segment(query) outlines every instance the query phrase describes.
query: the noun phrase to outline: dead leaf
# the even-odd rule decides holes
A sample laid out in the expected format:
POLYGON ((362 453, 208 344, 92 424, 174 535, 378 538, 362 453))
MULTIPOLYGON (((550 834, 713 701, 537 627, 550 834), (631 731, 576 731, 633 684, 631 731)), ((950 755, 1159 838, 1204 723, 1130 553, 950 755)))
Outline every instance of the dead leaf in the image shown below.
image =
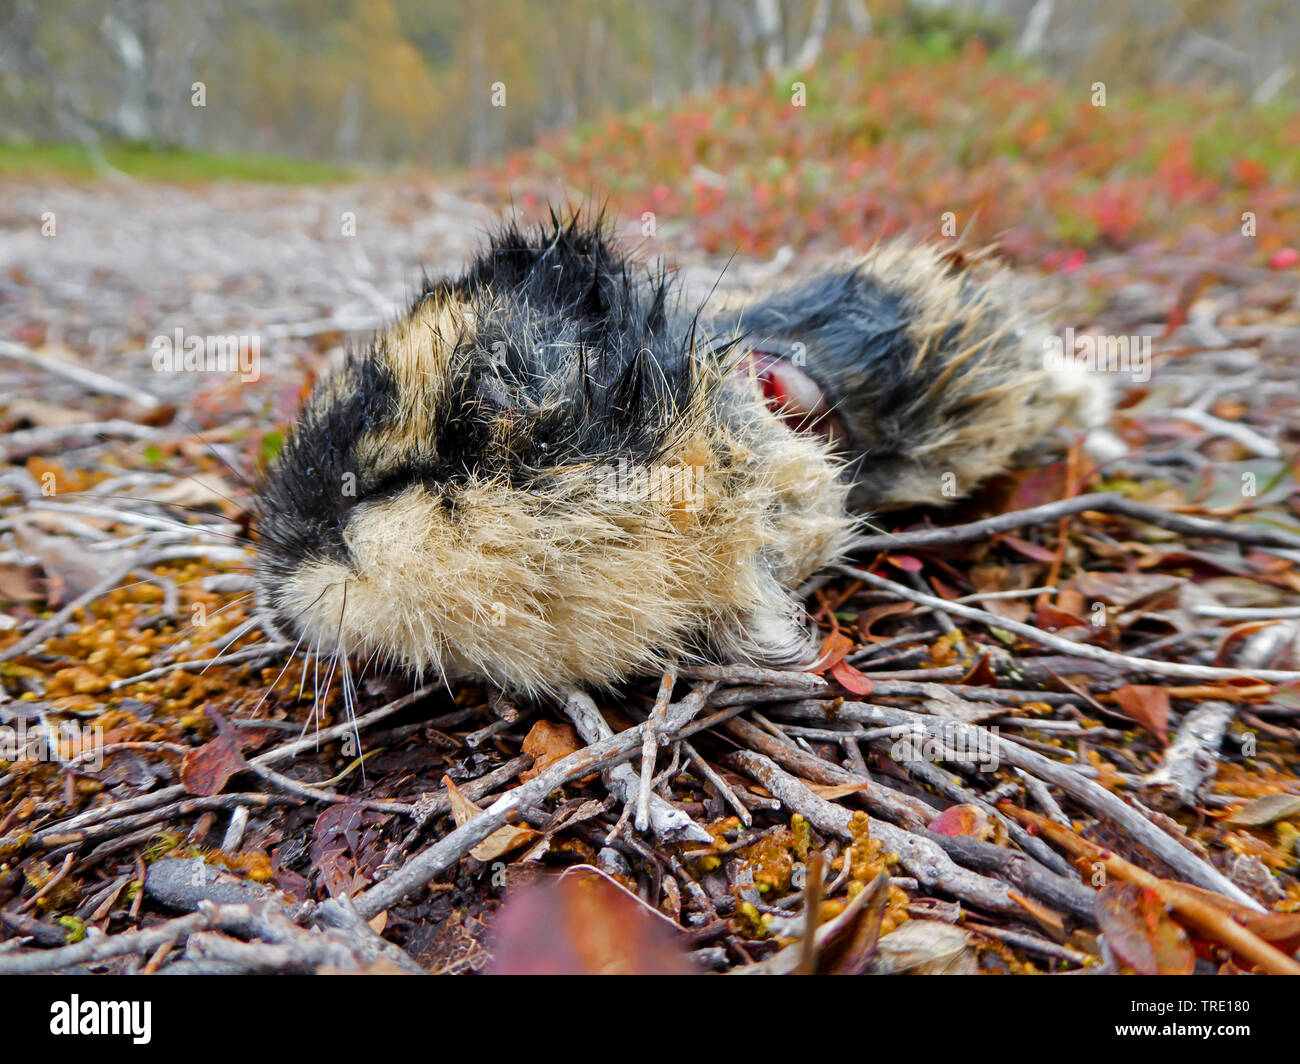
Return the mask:
POLYGON ((45 598, 49 605, 56 607, 84 593, 104 578, 105 569, 102 557, 87 553, 83 542, 61 535, 52 535, 43 531, 27 518, 16 515, 11 519, 11 527, 15 539, 24 552, 39 559, 44 572, 46 585, 45 598))
POLYGON ((837 630, 828 634, 823 643, 817 660, 806 670, 816 674, 823 674, 840 662, 852 650, 854 645, 853 640, 837 630))
POLYGON ((817 795, 827 800, 833 801, 851 794, 858 793, 869 789, 871 785, 867 781, 834 785, 819 784, 804 780, 804 784, 817 795))
POLYGON ((539 720, 529 731, 522 744, 522 753, 534 755, 533 767, 520 773, 520 782, 527 782, 543 772, 558 761, 582 748, 578 735, 571 724, 539 720))
POLYGON ((1224 823, 1248 826, 1264 826, 1300 815, 1300 795, 1281 793, 1273 793, 1256 798, 1246 803, 1242 808, 1225 819, 1224 823))
MULTIPOLYGON (((507 824, 498 829, 469 851, 476 859, 486 862, 491 861, 513 850, 530 843, 540 837, 539 833, 530 828, 513 826, 507 824)), ((453 816, 457 827, 462 826, 481 812, 481 808, 464 796, 449 777, 444 776, 442 782, 447 787, 453 816)))
POLYGON ((1175 592, 1185 583, 1180 578, 1156 574, 1097 572, 1079 572, 1066 585, 1089 601, 1100 600, 1121 609, 1128 609, 1140 603, 1149 603, 1158 598, 1175 592))
POLYGON ((986 841, 993 836, 993 824, 986 811, 977 805, 966 803, 951 806, 943 811, 927 825, 929 831, 949 837, 964 836, 986 841))
POLYGON ((1156 892, 1133 884, 1111 882, 1100 890, 1095 907, 1098 923, 1116 957, 1139 974, 1150 975, 1192 974, 1195 964, 1195 952, 1184 929, 1174 921, 1156 892))
POLYGON ((975 723, 1004 713, 1006 708, 990 702, 977 702, 960 697, 943 684, 931 683, 924 683, 921 688, 928 699, 923 703, 924 711, 936 716, 967 723, 975 723))
POLYGON ((1170 709, 1169 689, 1160 686, 1130 684, 1119 687, 1112 693, 1120 710, 1128 717, 1145 728, 1163 744, 1167 746, 1168 738, 1167 722, 1170 709))
POLYGON ((915 604, 910 602, 899 602, 897 603, 887 603, 867 608, 859 614, 857 624, 858 633, 864 642, 876 642, 884 640, 889 637, 872 635, 870 629, 878 621, 889 616, 904 615, 910 613, 915 608, 915 604))
POLYGON ((929 920, 910 920, 899 928, 879 940, 870 971, 877 974, 897 974, 907 972, 922 974, 974 974, 979 971, 970 936, 966 931, 946 923, 929 920))
POLYGON ((188 793, 205 796, 215 795, 221 791, 231 776, 248 768, 242 753, 239 733, 220 714, 210 707, 205 707, 205 711, 217 728, 218 736, 200 747, 185 754, 180 772, 180 781, 188 793))
POLYGON ((675 927, 634 895, 592 868, 569 869, 563 876, 523 888, 509 897, 495 921, 490 971, 496 974, 696 974, 675 927))
POLYGON ((150 490, 148 497, 151 501, 188 508, 201 508, 208 507, 230 511, 240 509, 233 500, 239 491, 216 473, 200 472, 150 490))
POLYGON ((6 414, 11 418, 23 420, 40 427, 60 427, 91 422, 95 418, 86 411, 49 403, 32 398, 18 398, 11 402, 6 409, 6 414))

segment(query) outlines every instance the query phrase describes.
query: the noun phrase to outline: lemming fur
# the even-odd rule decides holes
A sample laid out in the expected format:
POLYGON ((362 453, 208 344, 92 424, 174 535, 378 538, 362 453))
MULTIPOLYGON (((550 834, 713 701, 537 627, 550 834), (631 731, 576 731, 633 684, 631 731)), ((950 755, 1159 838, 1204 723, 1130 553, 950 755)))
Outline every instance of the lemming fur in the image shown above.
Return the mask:
POLYGON ((424 284, 404 317, 317 384, 258 489, 258 591, 278 630, 310 647, 371 658, 418 675, 475 676, 529 696, 604 685, 661 668, 670 657, 796 665, 816 652, 791 588, 843 553, 860 513, 946 501, 943 476, 951 473, 964 494, 1064 420, 1090 425, 1105 409, 1095 378, 1046 372, 1041 337, 1013 311, 999 283, 954 270, 934 250, 890 244, 860 260, 708 313, 684 304, 671 277, 629 264, 598 220, 547 224, 503 227, 465 274, 424 284), (774 374, 830 408, 818 431, 800 431, 790 408, 774 412, 764 394, 764 374, 774 374), (643 490, 627 491, 610 470, 633 470, 643 490))

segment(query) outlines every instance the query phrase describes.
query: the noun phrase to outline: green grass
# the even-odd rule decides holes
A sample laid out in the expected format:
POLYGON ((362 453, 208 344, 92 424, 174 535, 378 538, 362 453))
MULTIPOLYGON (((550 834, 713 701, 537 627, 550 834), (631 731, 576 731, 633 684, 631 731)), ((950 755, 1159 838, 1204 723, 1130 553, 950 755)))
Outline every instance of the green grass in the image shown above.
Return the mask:
MULTIPOLYGON (((298 184, 340 181, 356 175, 348 170, 320 161, 261 155, 218 155, 177 148, 160 148, 142 144, 116 143, 103 146, 102 159, 113 169, 135 178, 178 183, 230 180, 298 184)), ((82 145, 63 143, 0 143, 0 177, 47 177, 96 178, 104 175, 105 170, 82 145)))

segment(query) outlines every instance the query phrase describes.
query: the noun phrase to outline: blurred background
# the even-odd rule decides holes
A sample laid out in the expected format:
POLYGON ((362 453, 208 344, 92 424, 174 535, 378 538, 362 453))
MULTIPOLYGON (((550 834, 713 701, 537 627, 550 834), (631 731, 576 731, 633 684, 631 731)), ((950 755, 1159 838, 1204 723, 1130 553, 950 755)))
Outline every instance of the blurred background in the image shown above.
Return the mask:
MULTIPOLYGON (((142 353, 152 337, 176 328, 262 335, 269 365, 292 375, 399 311, 422 275, 458 269, 500 216, 600 205, 637 254, 666 261, 701 291, 726 267, 726 285, 776 280, 794 264, 864 248, 885 236, 995 244, 1008 262, 1062 283, 1030 296, 1079 328, 1105 313, 1168 332, 1224 313, 1215 285, 1248 286, 1274 322, 1293 314, 1300 222, 1300 9, 1293 0, 670 0, 643 5, 601 0, 457 3, 423 0, 0 0, 0 335, 52 356, 148 372, 142 353)), ((155 390, 190 384, 149 379, 155 390)))
POLYGON ((0 137, 12 141, 128 142, 222 153, 266 153, 339 163, 473 165, 532 143, 543 131, 632 111, 671 105, 685 96, 815 66, 881 34, 893 40, 899 59, 942 61, 950 51, 977 42, 1006 67, 1025 60, 1070 83, 1104 78, 1113 93, 1128 93, 1161 84, 1195 84, 1237 93, 1256 104, 1297 96, 1300 19, 1291 0, 916 0, 669 0, 641 5, 609 0, 500 0, 488 3, 388 0, 4 0, 0 8, 0 137), (208 106, 197 113, 189 98, 194 81, 209 85, 208 106), (508 87, 508 106, 493 107, 489 87, 496 81, 508 87))

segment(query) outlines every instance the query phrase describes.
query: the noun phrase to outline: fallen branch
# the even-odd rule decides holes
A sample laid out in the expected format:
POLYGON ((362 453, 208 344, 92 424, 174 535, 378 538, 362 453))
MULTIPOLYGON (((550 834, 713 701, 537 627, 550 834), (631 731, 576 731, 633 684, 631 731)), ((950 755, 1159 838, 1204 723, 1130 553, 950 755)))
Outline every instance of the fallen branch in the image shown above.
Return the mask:
MULTIPOLYGON (((868 829, 872 837, 880 841, 886 851, 897 854, 901 863, 927 889, 943 891, 988 911, 1019 917, 1026 915, 1024 908, 1013 899, 1010 889, 1004 884, 961 868, 933 841, 883 821, 868 817, 868 829)), ((851 841, 858 838, 850 824, 854 815, 850 810, 818 796, 800 780, 781 769, 775 762, 761 754, 742 750, 725 755, 724 762, 752 777, 790 809, 800 814, 820 831, 851 841)))
POLYGON ((1228 523, 1175 513, 1133 501, 1117 491, 1082 495, 961 525, 912 532, 886 533, 855 538, 848 546, 853 551, 903 550, 957 544, 987 539, 997 534, 1089 511, 1114 513, 1184 534, 1221 538, 1249 545, 1283 547, 1300 549, 1300 535, 1283 530, 1236 526, 1228 523))
POLYGON ((842 703, 832 708, 817 701, 785 704, 780 711, 802 719, 827 719, 828 715, 865 724, 915 725, 936 738, 944 749, 950 748, 994 752, 1001 760, 1023 769, 1060 788, 1085 807, 1116 824, 1140 844, 1189 881, 1261 912, 1262 907, 1228 878, 1150 822, 1109 790, 1070 768, 979 726, 894 708, 863 703, 842 703))
POLYGON ((1165 751, 1162 763, 1143 779, 1144 785, 1160 790, 1179 806, 1190 806, 1196 803, 1201 787, 1215 774, 1219 749, 1228 724, 1235 715, 1235 706, 1223 701, 1206 701, 1186 714, 1175 738, 1165 751))
POLYGON ((1086 644, 1074 642, 1042 631, 1034 627, 916 590, 853 566, 837 565, 837 569, 878 588, 891 591, 901 597, 984 625, 990 628, 1004 630, 1028 640, 1077 657, 1120 667, 1128 671, 1151 675, 1202 680, 1234 680, 1252 678, 1273 683, 1286 683, 1300 680, 1300 671, 1253 669, 1192 665, 1131 656, 1086 644))
POLYGON ((1169 906, 1200 932, 1270 974, 1300 975, 1300 964, 1237 922, 1229 912, 1185 888, 1182 884, 1157 877, 1108 850, 1039 815, 1005 802, 1000 804, 1004 812, 1035 828, 1077 857, 1103 865, 1107 873, 1118 879, 1152 890, 1169 906))

